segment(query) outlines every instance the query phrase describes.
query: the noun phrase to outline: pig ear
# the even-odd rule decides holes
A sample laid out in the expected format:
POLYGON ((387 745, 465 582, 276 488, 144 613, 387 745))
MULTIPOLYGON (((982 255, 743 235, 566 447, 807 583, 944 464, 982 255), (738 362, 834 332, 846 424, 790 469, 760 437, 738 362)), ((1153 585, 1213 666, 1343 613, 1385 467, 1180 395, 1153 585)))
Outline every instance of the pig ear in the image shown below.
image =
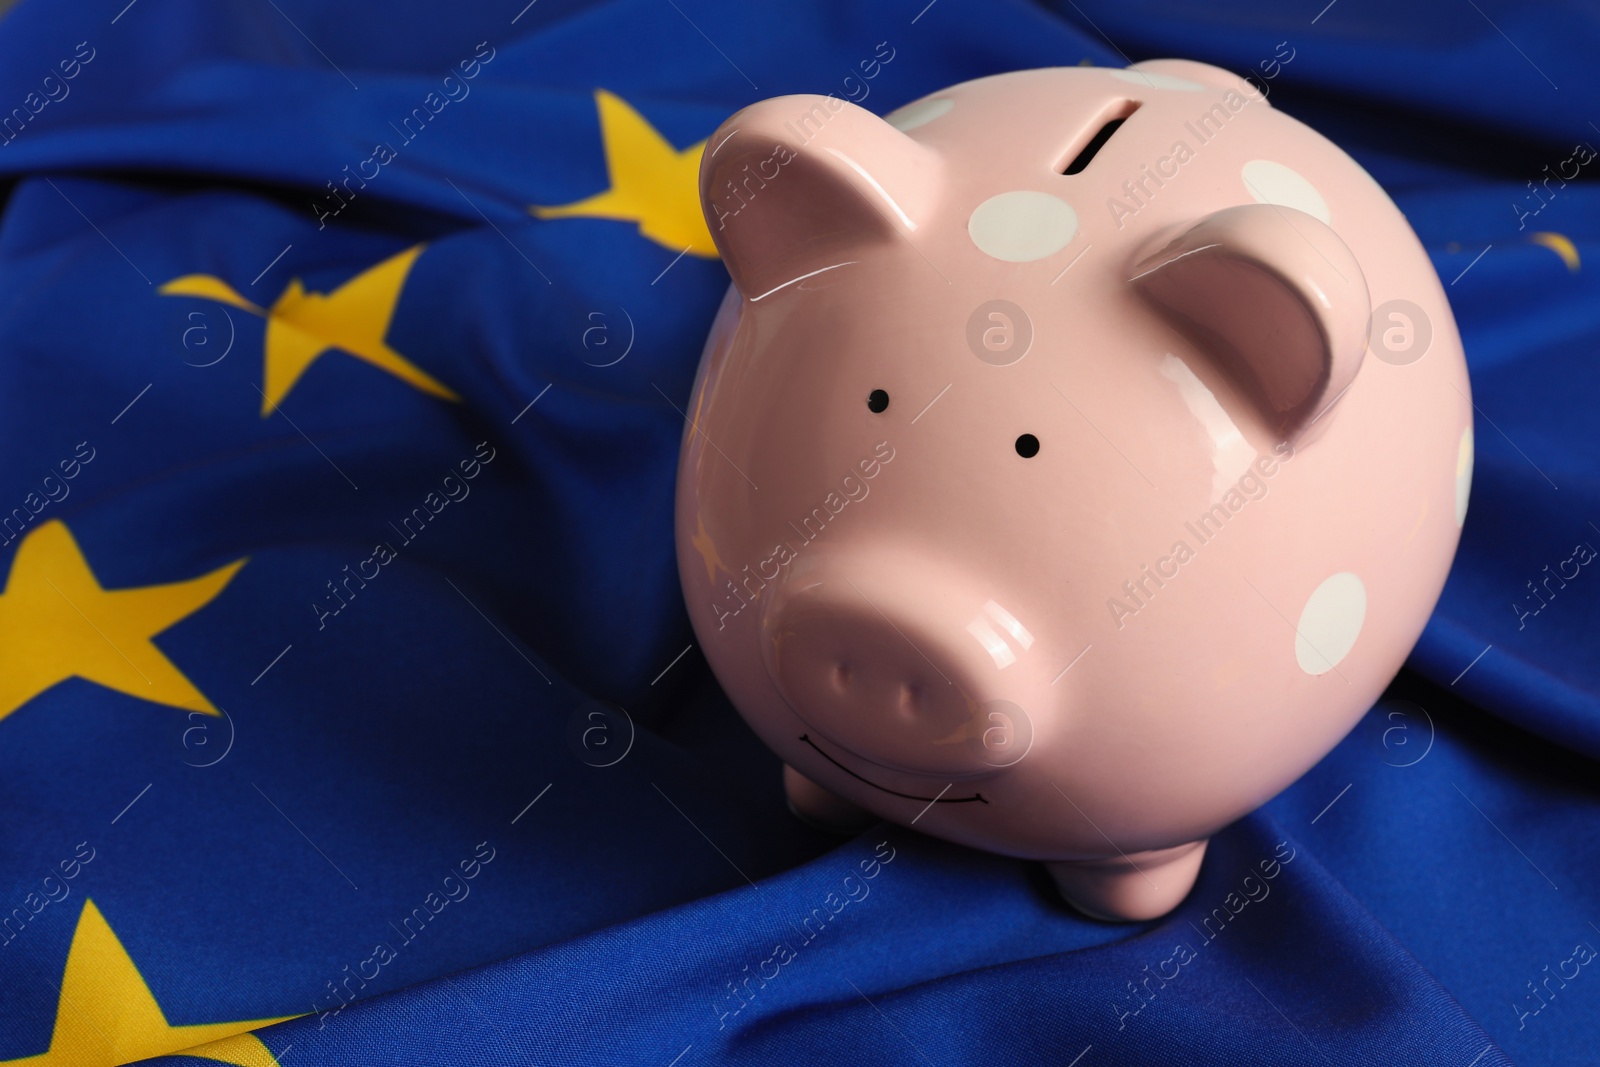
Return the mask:
POLYGON ((757 300, 802 277, 859 258, 869 245, 911 237, 926 217, 934 197, 939 172, 937 155, 870 112, 833 96, 793 95, 764 100, 731 116, 708 142, 699 173, 702 208, 712 236, 738 290, 748 299, 757 300))
POLYGON ((1274 428, 1291 436, 1323 415, 1354 379, 1365 353, 1371 302, 1365 278, 1353 253, 1326 223, 1299 210, 1268 203, 1225 208, 1188 227, 1153 253, 1138 260, 1130 282, 1180 328, 1213 354, 1258 402, 1274 428))

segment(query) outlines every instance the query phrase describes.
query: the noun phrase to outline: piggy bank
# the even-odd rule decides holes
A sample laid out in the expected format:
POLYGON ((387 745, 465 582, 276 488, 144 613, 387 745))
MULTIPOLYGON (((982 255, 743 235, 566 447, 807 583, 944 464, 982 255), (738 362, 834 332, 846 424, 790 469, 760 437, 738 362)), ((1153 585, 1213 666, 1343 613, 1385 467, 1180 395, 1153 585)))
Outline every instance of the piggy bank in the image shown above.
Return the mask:
POLYGON ((962 83, 881 117, 832 96, 780 96, 738 111, 706 144, 700 177, 703 211, 733 283, 712 328, 687 413, 676 495, 676 551, 690 619, 715 675, 747 723, 782 760, 791 809, 839 827, 879 817, 982 850, 1044 862, 1067 901, 1092 917, 1135 921, 1165 914, 1192 889, 1209 836, 1272 797, 1323 757, 1374 703, 1414 645, 1444 584, 1465 514, 1472 461, 1472 409, 1461 345, 1441 284, 1400 210, 1351 157, 1224 69, 1161 59, 1123 69, 1067 68, 1017 72, 962 83))

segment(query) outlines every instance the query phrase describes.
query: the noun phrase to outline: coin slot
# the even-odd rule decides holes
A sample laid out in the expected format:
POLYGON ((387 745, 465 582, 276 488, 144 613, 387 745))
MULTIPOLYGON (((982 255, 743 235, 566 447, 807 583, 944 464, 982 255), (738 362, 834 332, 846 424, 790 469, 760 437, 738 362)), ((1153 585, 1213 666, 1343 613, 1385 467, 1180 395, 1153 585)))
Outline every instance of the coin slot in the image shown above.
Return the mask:
POLYGON ((1122 125, 1140 106, 1140 102, 1127 100, 1121 102, 1110 111, 1110 116, 1103 122, 1098 131, 1061 172, 1066 175, 1074 175, 1082 172, 1122 125))

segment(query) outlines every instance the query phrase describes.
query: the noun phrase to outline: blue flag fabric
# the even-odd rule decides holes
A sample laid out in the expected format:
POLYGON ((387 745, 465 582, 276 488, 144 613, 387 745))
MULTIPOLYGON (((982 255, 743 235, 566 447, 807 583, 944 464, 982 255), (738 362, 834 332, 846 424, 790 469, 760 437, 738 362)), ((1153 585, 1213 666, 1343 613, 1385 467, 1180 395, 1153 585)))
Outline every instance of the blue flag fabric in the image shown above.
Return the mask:
POLYGON ((0 572, 0 1063, 473 1064, 578 1063, 1583 1063, 1600 1043, 1600 802, 1600 440, 1593 412, 1600 385, 1600 200, 1594 193, 1600 23, 1580 4, 1080 3, 737 4, 720 0, 494 3, 117 0, 64 5, 22 0, 0 25, 0 572), (1062 905, 1039 868, 881 825, 844 843, 803 827, 785 811, 776 762, 741 723, 694 648, 671 551, 674 466, 699 348, 727 283, 693 203, 700 142, 737 107, 784 92, 829 92, 882 113, 950 83, 1010 69, 1159 58, 1192 57, 1250 74, 1280 107, 1340 142, 1392 193, 1430 252, 1462 327, 1477 407, 1473 502, 1450 583, 1406 671, 1346 741, 1286 793, 1215 838, 1194 894, 1170 917, 1135 926, 1093 923, 1062 905))

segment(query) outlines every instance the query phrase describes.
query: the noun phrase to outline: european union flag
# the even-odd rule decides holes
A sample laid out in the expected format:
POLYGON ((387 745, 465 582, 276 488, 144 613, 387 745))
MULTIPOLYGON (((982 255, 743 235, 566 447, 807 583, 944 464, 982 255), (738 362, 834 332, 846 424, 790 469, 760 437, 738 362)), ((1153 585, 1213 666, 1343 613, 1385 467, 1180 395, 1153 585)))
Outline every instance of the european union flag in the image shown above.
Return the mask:
POLYGON ((0 1064, 222 1063, 253 1067, 349 1064, 706 1063, 1580 1063, 1600 1044, 1600 786, 1600 504, 1597 111, 1600 24, 1582 4, 1038 2, 735 3, 728 0, 342 0, 21 0, 0 13, 0 1064), (1395 197, 1431 254, 1462 326, 1478 407, 1474 502, 1450 585, 1407 671, 1347 741, 1287 792, 1214 839, 1195 893, 1170 917, 1130 927, 1093 922, 1067 909, 1035 867, 880 825, 846 841, 805 828, 786 811, 777 766, 729 705, 694 647, 673 561, 673 476, 704 333, 728 285, 695 193, 704 139, 738 107, 786 92, 828 93, 882 114, 949 84, 1006 70, 1175 56, 1234 68, 1353 154, 1395 197))

